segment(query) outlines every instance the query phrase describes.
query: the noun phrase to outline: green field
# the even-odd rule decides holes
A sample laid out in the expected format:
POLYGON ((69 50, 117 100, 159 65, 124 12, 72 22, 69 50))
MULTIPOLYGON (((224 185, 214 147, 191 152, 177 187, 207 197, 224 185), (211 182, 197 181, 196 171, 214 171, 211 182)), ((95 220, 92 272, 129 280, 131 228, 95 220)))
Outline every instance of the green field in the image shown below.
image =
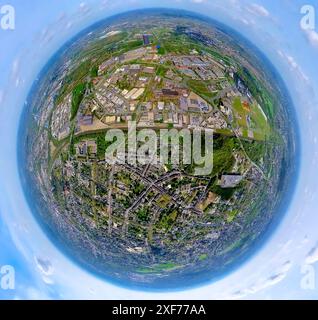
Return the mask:
POLYGON ((235 120, 238 126, 242 129, 244 138, 248 138, 248 130, 252 131, 256 140, 266 140, 271 133, 271 129, 267 119, 260 108, 256 104, 250 105, 246 108, 244 108, 242 101, 240 97, 236 97, 233 103, 233 107, 235 120), (250 124, 248 124, 247 118, 250 117, 250 124))
POLYGON ((71 120, 73 120, 76 116, 80 105, 82 101, 85 94, 86 86, 86 84, 84 83, 79 83, 74 89, 72 95, 71 114, 71 120))
POLYGON ((150 267, 146 267, 138 268, 137 271, 139 273, 146 273, 144 274, 151 273, 155 273, 166 272, 174 270, 181 267, 176 264, 171 262, 167 262, 167 263, 158 264, 154 266, 150 267))
POLYGON ((213 98, 215 95, 215 93, 211 92, 211 91, 208 87, 207 82, 200 80, 195 80, 191 79, 187 81, 187 85, 197 94, 203 98, 213 98))

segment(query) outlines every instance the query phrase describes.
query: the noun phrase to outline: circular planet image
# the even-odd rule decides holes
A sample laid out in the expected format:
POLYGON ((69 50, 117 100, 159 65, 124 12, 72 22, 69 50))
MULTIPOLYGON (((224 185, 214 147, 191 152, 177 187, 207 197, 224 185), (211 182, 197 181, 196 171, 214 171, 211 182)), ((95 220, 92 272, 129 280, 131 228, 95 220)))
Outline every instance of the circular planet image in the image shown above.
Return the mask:
POLYGON ((283 82, 273 66, 256 47, 235 31, 207 17, 179 10, 151 9, 124 13, 104 20, 83 31, 63 46, 48 62, 34 83, 22 115, 19 136, 19 158, 21 179, 28 202, 39 224, 57 247, 82 267, 107 280, 122 286, 153 290, 174 289, 197 286, 221 277, 251 256, 278 224, 292 196, 297 168, 297 124, 294 118, 293 105, 283 82), (122 161, 108 161, 109 151, 122 161), (166 150, 166 157, 162 157, 162 149, 166 150), (119 145, 118 135, 124 140, 119 145))

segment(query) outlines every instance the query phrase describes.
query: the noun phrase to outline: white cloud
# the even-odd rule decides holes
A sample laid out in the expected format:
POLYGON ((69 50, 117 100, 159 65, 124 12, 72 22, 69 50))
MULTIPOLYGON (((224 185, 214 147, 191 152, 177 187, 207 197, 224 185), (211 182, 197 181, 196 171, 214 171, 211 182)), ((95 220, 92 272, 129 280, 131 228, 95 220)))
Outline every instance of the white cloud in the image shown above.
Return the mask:
POLYGON ((51 26, 53 27, 49 27, 42 30, 40 41, 42 47, 43 46, 51 42, 53 39, 55 35, 56 29, 55 31, 55 27, 51 26))
POLYGON ((67 21, 66 28, 66 29, 70 29, 73 25, 73 22, 69 21, 68 23, 67 21))
POLYGON ((4 93, 1 89, 0 91, 0 105, 1 105, 4 99, 4 93))
POLYGON ((304 81, 308 83, 309 81, 309 77, 306 75, 301 67, 296 61, 294 57, 288 54, 287 54, 281 50, 276 51, 278 52, 279 56, 281 56, 288 64, 291 70, 296 73, 298 77, 299 77, 304 81))
POLYGON ((227 0, 227 6, 231 6, 234 14, 233 13, 233 18, 239 21, 245 25, 248 26, 255 26, 256 23, 255 18, 258 18, 259 16, 267 18, 273 19, 270 14, 268 10, 264 7, 260 5, 256 4, 245 4, 241 2, 238 0, 227 0))
POLYGON ((19 71, 20 62, 19 59, 15 59, 13 62, 12 67, 12 76, 14 79, 17 75, 19 71))
POLYGON ((107 7, 110 3, 110 1, 108 0, 104 0, 101 2, 101 6, 103 7, 107 7))
POLYGON ((48 285, 53 285, 54 283, 52 277, 54 273, 54 269, 51 262, 49 260, 36 257, 34 257, 35 263, 37 268, 40 272, 41 277, 44 283, 48 285))
POLYGON ((207 0, 191 0, 191 2, 195 3, 199 3, 197 4, 205 2, 207 0))
POLYGON ((312 46, 318 47, 318 33, 314 30, 306 30, 305 32, 308 40, 312 46))
POLYGON ((79 11, 83 14, 81 15, 85 15, 91 11, 90 7, 84 2, 81 2, 79 6, 79 11))
POLYGON ((258 4, 252 4, 250 5, 249 5, 245 8, 251 13, 260 16, 265 17, 269 17, 270 15, 269 11, 264 7, 258 4))
POLYGON ((241 299, 247 297, 248 295, 255 294, 268 288, 272 287, 276 285, 286 278, 288 273, 292 266, 292 262, 288 260, 279 267, 276 272, 273 273, 268 277, 264 279, 261 279, 247 288, 240 290, 237 291, 232 294, 232 298, 237 299, 241 299))
POLYGON ((79 6, 81 10, 82 9, 85 9, 86 5, 86 3, 85 2, 81 2, 79 6))
POLYGON ((292 56, 287 55, 287 57, 286 55, 287 61, 289 64, 293 69, 297 69, 298 67, 298 65, 295 60, 292 56))
POLYGON ((15 85, 17 87, 21 84, 23 84, 23 80, 21 79, 19 75, 20 67, 20 61, 18 58, 13 61, 11 73, 11 80, 15 85))
POLYGON ((54 269, 50 260, 37 257, 34 257, 35 262, 37 267, 40 271, 46 278, 54 274, 54 269))
POLYGON ((317 262, 318 262, 318 244, 310 250, 306 257, 306 261, 305 259, 306 264, 313 264, 317 262))
POLYGON ((31 300, 46 300, 50 298, 44 294, 43 291, 41 291, 35 287, 29 287, 24 289, 23 294, 26 296, 22 298, 24 299, 31 300))
POLYGON ((255 25, 255 23, 254 19, 241 18, 237 19, 244 24, 248 26, 253 25, 255 25))
POLYGON ((54 283, 53 279, 52 279, 49 277, 43 276, 42 279, 45 284, 50 285, 54 285, 54 283))

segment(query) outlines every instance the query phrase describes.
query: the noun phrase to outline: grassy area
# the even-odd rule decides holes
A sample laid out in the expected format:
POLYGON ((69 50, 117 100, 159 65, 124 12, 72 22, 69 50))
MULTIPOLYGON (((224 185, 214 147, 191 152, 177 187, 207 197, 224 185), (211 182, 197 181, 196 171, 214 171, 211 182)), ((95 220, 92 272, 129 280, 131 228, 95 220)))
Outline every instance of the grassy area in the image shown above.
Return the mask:
POLYGON ((243 146, 245 151, 250 159, 254 162, 260 164, 260 161, 263 157, 266 151, 266 144, 262 142, 254 141, 242 141, 243 146))
POLYGON ((150 219, 150 210, 147 206, 147 208, 144 207, 142 208, 136 212, 136 214, 139 220, 144 222, 148 222, 150 219))
POLYGON ((236 97, 233 102, 233 107, 235 111, 237 114, 236 120, 239 126, 243 128, 247 128, 247 124, 246 117, 248 113, 244 110, 242 104, 241 99, 240 97, 236 97))
POLYGON ((137 47, 141 47, 143 45, 143 41, 141 40, 130 40, 132 41, 128 41, 122 44, 120 47, 121 50, 126 52, 127 51, 133 50, 139 48, 137 47))
POLYGON ((228 223, 232 222, 235 219, 239 212, 238 210, 233 210, 226 213, 226 219, 228 223))
POLYGON ((178 211, 175 209, 166 209, 168 210, 164 210, 159 221, 158 222, 156 226, 160 229, 162 229, 169 230, 172 226, 176 220, 178 215, 178 211))
POLYGON ((66 95, 70 93, 77 86, 82 83, 83 83, 83 79, 89 74, 90 74, 91 68, 91 63, 90 61, 86 61, 81 64, 74 70, 71 73, 65 77, 63 84, 55 101, 56 105, 60 104, 64 99, 66 95))
POLYGON ((208 88, 207 83, 201 80, 195 80, 191 79, 187 81, 187 85, 188 85, 190 89, 200 96, 204 98, 213 98, 215 95, 215 93, 212 93, 210 89, 208 88))
POLYGON ((247 104, 243 105, 242 101, 240 97, 236 97, 233 102, 233 109, 235 112, 235 119, 238 125, 242 130, 244 138, 248 138, 248 131, 250 130, 254 133, 254 138, 258 140, 265 140, 270 136, 271 132, 270 126, 266 117, 259 106, 255 104, 251 105, 247 104))
POLYGON ((71 120, 72 120, 76 117, 78 110, 79 107, 82 101, 85 94, 86 86, 86 84, 84 83, 79 83, 74 89, 72 95, 71 114, 71 120))
POLYGON ((225 56, 224 56, 221 54, 217 52, 212 49, 204 47, 202 49, 206 51, 214 58, 215 58, 215 60, 220 62, 222 59, 222 62, 228 65, 231 65, 232 63, 231 59, 229 57, 225 56))
MULTIPOLYGON (((213 147, 213 168, 212 172, 211 177, 217 177, 222 174, 230 172, 235 162, 233 154, 233 149, 239 149, 240 147, 235 137, 230 137, 223 135, 216 135, 213 142, 214 146, 213 147)), ((204 167, 193 163, 192 164, 185 166, 184 170, 189 174, 194 174, 194 168, 204 167)), ((205 165, 208 165, 210 159, 206 159, 205 165)), ((203 142, 200 146, 204 147, 205 143, 203 142)), ((204 154, 204 150, 202 150, 202 154, 204 154)))
POLYGON ((246 239, 244 238, 242 238, 238 240, 237 241, 232 243, 221 252, 220 251, 220 255, 223 255, 235 250, 238 248, 240 248, 244 243, 246 239))
POLYGON ((253 96, 254 97, 255 97, 258 102, 262 107, 265 113, 271 121, 274 117, 275 112, 273 103, 273 99, 262 83, 245 68, 244 67, 240 69, 239 68, 238 73, 239 77, 243 80, 245 84, 249 89, 253 96))
POLYGON ((234 164, 235 160, 233 156, 233 150, 235 147, 235 143, 234 138, 220 137, 214 140, 213 165, 213 170, 212 175, 217 176, 222 173, 226 173, 230 171, 232 168, 234 164))
POLYGON ((181 37, 172 37, 164 40, 164 47, 167 53, 174 53, 183 55, 184 54, 189 54, 191 50, 193 48, 188 42, 182 41, 181 37))
POLYGON ((161 65, 159 65, 156 71, 156 75, 162 77, 164 77, 166 73, 168 70, 167 68, 161 65))
POLYGON ((220 196, 223 200, 227 200, 231 199, 231 198, 236 190, 236 188, 222 188, 215 183, 211 188, 211 191, 215 193, 220 196))
POLYGON ((99 68, 98 66, 93 66, 91 69, 91 70, 90 74, 92 78, 94 78, 98 76, 98 72, 99 68))
POLYGON ((208 257, 208 255, 206 254, 202 254, 199 256, 199 260, 202 261, 206 260, 208 257))
POLYGON ((157 205, 162 208, 164 208, 168 205, 171 200, 170 196, 166 195, 162 195, 160 199, 158 200, 157 205))
POLYGON ((137 269, 137 272, 141 273, 145 273, 145 274, 149 273, 153 273, 166 272, 174 270, 181 267, 172 262, 168 262, 166 263, 158 264, 151 267, 142 267, 137 269))
POLYGON ((88 60, 97 59, 97 63, 99 64, 104 61, 110 56, 113 51, 118 50, 117 46, 122 43, 126 43, 121 41, 125 40, 128 36, 128 32, 122 32, 99 40, 98 40, 82 50, 77 58, 78 60, 82 60, 84 59, 88 60))
POLYGON ((161 47, 158 49, 158 54, 160 55, 164 55, 166 52, 165 48, 161 47))
POLYGON ((142 183, 138 181, 134 181, 131 186, 131 187, 134 191, 134 194, 137 196, 141 194, 145 189, 144 183, 143 185, 142 183))
POLYGON ((229 57, 223 55, 209 47, 203 44, 199 41, 192 39, 186 35, 182 32, 176 32, 172 34, 167 39, 166 37, 163 43, 164 47, 168 53, 184 54, 189 54, 193 49, 200 53, 205 52, 211 55, 215 60, 220 62, 222 60, 224 64, 230 65, 232 61, 229 57))
POLYGON ((130 91, 133 87, 131 83, 128 78, 128 75, 124 75, 122 79, 117 81, 116 85, 122 90, 123 90, 127 89, 126 90, 130 91))

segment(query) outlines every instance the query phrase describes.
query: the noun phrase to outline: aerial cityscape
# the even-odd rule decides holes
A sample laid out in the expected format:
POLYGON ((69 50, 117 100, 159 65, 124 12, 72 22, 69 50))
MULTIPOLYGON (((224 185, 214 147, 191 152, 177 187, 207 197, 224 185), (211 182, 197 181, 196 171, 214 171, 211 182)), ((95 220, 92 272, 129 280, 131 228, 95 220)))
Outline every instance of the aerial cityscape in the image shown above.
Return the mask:
MULTIPOLYGON (((286 173, 290 165, 294 133, 288 125, 288 113, 284 96, 271 80, 272 74, 269 66, 263 64, 253 49, 210 21, 178 12, 152 11, 145 10, 134 14, 125 14, 99 24, 80 35, 58 53, 37 80, 28 103, 30 114, 25 122, 26 168, 25 185, 37 198, 36 205, 41 222, 74 259, 98 274, 119 282, 129 282, 136 286, 153 288, 186 286, 199 282, 208 281, 245 256, 254 242, 264 234, 274 215, 287 183, 286 173), (174 163, 170 158, 165 162, 142 163, 127 148, 123 156, 126 161, 111 164, 106 161, 105 153, 111 142, 104 138, 109 130, 118 129, 128 136, 131 123, 135 123, 137 132, 148 128, 157 132, 165 130, 170 156, 176 149, 182 159, 186 150, 180 131, 213 130, 213 168, 209 175, 196 175, 194 163, 174 163)), ((137 147, 141 147, 145 141, 137 141, 137 147)), ((208 143, 202 134, 202 142, 208 143)), ((154 152, 159 156, 159 149, 154 152)))

